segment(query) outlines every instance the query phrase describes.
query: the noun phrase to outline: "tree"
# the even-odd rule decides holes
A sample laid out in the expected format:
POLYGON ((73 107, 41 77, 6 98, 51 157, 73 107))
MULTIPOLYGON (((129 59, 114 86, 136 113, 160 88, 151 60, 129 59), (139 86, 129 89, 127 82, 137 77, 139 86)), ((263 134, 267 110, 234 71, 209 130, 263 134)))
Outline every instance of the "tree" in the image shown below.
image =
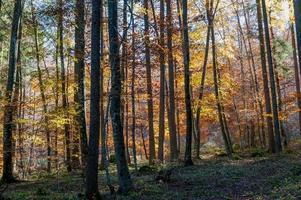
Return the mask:
POLYGON ((297 103, 299 111, 298 110, 299 118, 299 128, 301 132, 301 97, 300 80, 299 67, 298 63, 297 48, 296 43, 295 28, 294 23, 291 23, 291 27, 292 43, 293 50, 294 68, 295 79, 296 87, 297 99, 297 103))
POLYGON ((75 17, 75 50, 74 76, 76 84, 74 95, 74 101, 76 105, 76 117, 75 115, 76 125, 79 129, 78 133, 80 134, 74 136, 75 140, 77 140, 73 142, 73 165, 75 167, 78 161, 79 155, 74 155, 75 154, 79 154, 79 138, 80 140, 80 144, 82 164, 85 165, 87 154, 87 145, 88 147, 87 140, 86 126, 85 109, 85 51, 85 0, 76 0, 75 17))
POLYGON ((192 110, 191 106, 190 85, 190 69, 189 71, 190 61, 189 40, 188 27, 187 4, 187 0, 183 0, 182 6, 183 18, 183 38, 182 42, 184 66, 184 84, 185 96, 186 118, 186 139, 185 156, 184 161, 186 166, 193 165, 192 158, 192 110))
MULTIPOLYGON (((132 144, 133 154, 135 169, 137 172, 137 160, 136 141, 136 114, 135 95, 135 78, 136 80, 135 71, 136 60, 135 53, 135 26, 134 16, 132 16, 132 68, 131 87, 131 94, 132 118, 132 144)), ((134 4, 134 0, 131 0, 131 12, 133 12, 134 4)), ((164 124, 164 121, 163 122, 164 124)))
POLYGON ((171 0, 167 0, 166 2, 166 6, 167 18, 166 17, 167 25, 167 38, 168 58, 168 71, 169 77, 168 75, 169 85, 169 114, 168 112, 169 120, 169 124, 170 144, 170 159, 173 160, 178 159, 177 141, 176 118, 175 120, 175 107, 174 76, 174 68, 173 61, 174 63, 173 55, 172 30, 173 32, 172 19, 172 15, 171 0))
POLYGON ((162 163, 164 160, 164 149, 165 129, 165 61, 164 46, 165 48, 164 36, 165 26, 164 21, 165 15, 164 17, 165 11, 164 13, 165 8, 164 4, 164 0, 160 0, 160 21, 159 25, 160 29, 160 38, 159 42, 160 48, 160 55, 159 59, 160 65, 160 101, 159 105, 160 109, 159 114, 159 135, 158 154, 158 158, 162 163))
POLYGON ((18 34, 22 12, 22 0, 16 0, 14 5, 14 9, 12 23, 11 34, 10 39, 9 58, 8 75, 6 87, 6 91, 5 95, 6 103, 4 109, 4 113, 3 136, 3 168, 2 181, 6 183, 10 183, 15 181, 15 178, 13 176, 12 148, 12 135, 13 117, 12 92, 13 94, 14 83, 15 77, 14 76, 16 68, 16 50, 18 47, 17 43, 18 34))
POLYGON ((112 122, 115 152, 117 167, 119 182, 119 192, 125 193, 133 189, 133 184, 129 172, 125 151, 125 147, 123 133, 123 129, 121 121, 121 112, 120 114, 121 106, 121 76, 119 48, 118 22, 117 0, 112 0, 108 2, 109 32, 109 45, 110 43, 109 51, 111 70, 111 90, 110 97, 111 105, 110 110, 112 122))
POLYGON ((152 79, 150 50, 150 39, 149 22, 148 9, 149 11, 148 4, 148 0, 144 0, 144 7, 145 11, 144 16, 144 34, 145 40, 144 38, 145 48, 145 58, 146 64, 145 62, 146 69, 147 89, 147 96, 148 114, 149 134, 149 163, 152 164, 155 158, 155 142, 154 137, 153 116, 153 104, 152 83, 152 79))
POLYGON ((99 148, 100 126, 100 72, 100 11, 102 2, 98 0, 92 0, 92 20, 91 43, 91 86, 90 93, 91 97, 90 104, 90 118, 89 139, 88 152, 86 172, 86 194, 89 200, 94 198, 100 199, 100 195, 98 189, 98 168, 99 148))
MULTIPOLYGON (((301 0, 294 0, 294 8, 295 20, 296 32, 296 36, 298 53, 299 61, 299 65, 300 69, 301 69, 301 63, 300 65, 301 61, 301 0)), ((301 75, 301 70, 300 70, 299 72, 301 75)))
POLYGON ((265 101, 265 107, 267 116, 266 120, 268 132, 269 144, 269 151, 274 153, 275 149, 275 143, 273 127, 273 120, 271 116, 272 112, 271 106, 270 93, 268 78, 268 75, 266 61, 265 49, 264 36, 263 30, 262 15, 261 4, 260 0, 256 0, 257 12, 258 29, 260 49, 261 63, 262 71, 263 85, 265 101))
POLYGON ((223 107, 221 101, 219 87, 219 82, 218 67, 216 51, 215 35, 214 24, 212 23, 210 29, 211 27, 211 33, 212 49, 212 53, 213 69, 214 89, 216 101, 217 109, 218 113, 218 117, 220 124, 221 129, 225 147, 228 155, 230 157, 232 156, 232 152, 230 140, 229 136, 227 135, 226 128, 225 120, 223 114, 223 107))
MULTIPOLYGON (((68 109, 67 95, 66 88, 66 82, 67 84, 64 56, 64 49, 63 22, 63 16, 64 10, 63 6, 64 6, 63 0, 58 0, 59 11, 58 16, 58 35, 59 33, 58 39, 58 43, 60 59, 61 73, 61 88, 62 102, 62 106, 64 110, 64 118, 69 118, 68 109)), ((67 120, 64 124, 65 142, 66 148, 66 164, 67 170, 69 173, 72 169, 71 162, 71 156, 70 135, 70 124, 67 119, 67 120)))
POLYGON ((262 0, 263 19, 264 23, 265 39, 267 56, 270 80, 271 93, 272 101, 272 108, 273 114, 274 126, 275 142, 276 146, 275 150, 277 153, 281 151, 282 151, 282 146, 281 142, 280 129, 279 121, 278 108, 277 97, 275 79, 274 67, 273 62, 272 51, 270 41, 270 36, 268 18, 265 0, 262 0))
POLYGON ((49 174, 51 170, 51 152, 50 139, 50 135, 49 122, 47 114, 47 105, 45 93, 45 85, 43 81, 42 73, 40 65, 40 52, 39 48, 38 31, 38 24, 36 18, 35 10, 33 4, 32 0, 31 2, 32 22, 33 22, 34 34, 36 63, 38 72, 38 78, 40 91, 43 104, 43 112, 45 124, 45 129, 47 144, 47 170, 49 174))

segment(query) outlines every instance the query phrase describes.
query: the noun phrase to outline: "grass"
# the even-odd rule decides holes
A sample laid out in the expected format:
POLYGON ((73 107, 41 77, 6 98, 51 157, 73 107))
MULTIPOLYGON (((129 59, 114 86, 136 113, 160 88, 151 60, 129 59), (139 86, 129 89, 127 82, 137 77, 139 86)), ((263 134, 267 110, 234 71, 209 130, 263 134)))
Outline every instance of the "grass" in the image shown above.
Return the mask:
MULTIPOLYGON (((135 200, 151 200, 162 199, 170 200, 185 199, 189 200, 206 199, 210 200, 217 199, 259 199, 301 199, 301 165, 300 154, 293 152, 288 152, 275 156, 269 155, 253 149, 249 152, 245 152, 236 156, 231 160, 225 157, 216 157, 195 161, 195 165, 190 167, 184 167, 179 164, 159 167, 172 169, 171 180, 167 183, 160 182, 155 180, 156 170, 145 174, 132 172, 132 177, 136 187, 135 191, 131 192, 126 196, 119 195, 115 196, 109 194, 109 190, 105 185, 105 177, 102 171, 99 176, 100 190, 105 199, 135 200)), ((68 200, 83 199, 84 188, 83 179, 79 173, 73 173, 72 175, 64 174, 60 174, 58 184, 55 177, 46 177, 38 181, 33 181, 23 182, 9 186, 5 192, 4 197, 14 200, 68 200)), ((112 181, 117 189, 117 182, 116 171, 113 166, 111 170, 112 181)))

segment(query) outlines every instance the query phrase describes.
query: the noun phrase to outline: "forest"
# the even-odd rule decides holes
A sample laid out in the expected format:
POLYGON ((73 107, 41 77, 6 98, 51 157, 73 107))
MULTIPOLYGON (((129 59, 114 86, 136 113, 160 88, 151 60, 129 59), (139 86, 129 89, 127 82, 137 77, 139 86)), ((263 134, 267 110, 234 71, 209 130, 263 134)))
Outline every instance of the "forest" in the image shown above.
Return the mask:
POLYGON ((301 199, 301 0, 0 0, 0 169, 2 175, 0 181, 0 200, 90 200, 107 199, 130 200, 201 200, 301 199))

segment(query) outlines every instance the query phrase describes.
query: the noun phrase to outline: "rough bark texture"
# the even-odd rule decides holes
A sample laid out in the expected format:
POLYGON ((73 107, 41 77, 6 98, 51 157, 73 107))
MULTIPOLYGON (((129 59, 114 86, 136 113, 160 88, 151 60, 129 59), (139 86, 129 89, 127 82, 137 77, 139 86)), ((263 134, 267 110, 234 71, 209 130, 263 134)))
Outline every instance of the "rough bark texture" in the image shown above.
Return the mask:
POLYGON ((121 120, 121 115, 120 111, 121 105, 121 76, 120 61, 119 50, 118 27, 118 21, 117 0, 112 0, 108 2, 109 26, 109 35, 110 53, 111 75, 111 108, 110 110, 112 122, 115 152, 117 167, 119 182, 119 191, 124 193, 129 191, 133 189, 133 184, 129 172, 126 158, 123 131, 121 120))
POLYGON ((16 67, 16 52, 18 42, 17 41, 20 20, 22 13, 22 0, 16 0, 14 6, 14 10, 12 22, 11 36, 10 40, 9 59, 8 76, 7 80, 5 97, 6 99, 6 103, 4 109, 4 113, 3 136, 3 168, 2 181, 7 183, 12 182, 15 180, 13 176, 12 150, 12 125, 13 118, 12 95, 14 84, 14 79, 15 79, 14 75, 16 67))
POLYGON ((275 151, 278 152, 282 151, 281 137, 280 134, 280 126, 279 122, 278 109, 277 96, 275 80, 275 75, 273 62, 272 51, 270 41, 270 36, 268 18, 267 13, 266 4, 265 0, 262 0, 263 19, 264 23, 265 39, 267 56, 270 80, 271 94, 273 117, 274 124, 275 144, 275 151))
POLYGON ((267 117, 266 119, 268 135, 269 151, 271 152, 275 152, 275 145, 272 116, 271 115, 272 111, 271 107, 270 92, 268 80, 267 66, 266 63, 265 48, 264 39, 263 28, 262 17, 261 4, 260 0, 256 0, 257 8, 258 31, 259 35, 260 49, 261 61, 262 69, 263 87, 264 91, 265 103, 265 108, 267 117))
POLYGON ((147 89, 147 97, 148 111, 149 139, 149 163, 152 164, 155 158, 155 143, 154 137, 153 116, 153 100, 152 83, 152 79, 151 74, 152 76, 150 52, 149 23, 148 11, 149 9, 148 0, 144 0, 144 7, 145 11, 144 16, 144 31, 145 53, 146 69, 147 89))
POLYGON ((191 106, 190 85, 190 69, 189 71, 190 63, 189 42, 188 26, 187 7, 187 0, 183 0, 182 4, 183 20, 183 50, 184 70, 185 99, 186 115, 186 139, 185 156, 184 161, 186 166, 189 165, 193 165, 192 158, 192 133, 193 129, 192 122, 192 110, 191 106))
POLYGON ((88 144, 87 143, 86 121, 85 112, 85 60, 84 62, 85 54, 85 0, 76 0, 75 17, 75 21, 76 25, 75 28, 75 61, 74 65, 75 79, 76 82, 74 98, 76 106, 76 115, 75 119, 76 121, 76 125, 79 131, 74 135, 75 139, 73 143, 73 159, 72 159, 74 168, 78 164, 79 158, 79 146, 81 150, 81 157, 82 165, 84 166, 86 161, 88 144))
POLYGON ((177 135, 176 124, 175 113, 176 109, 175 108, 175 102, 174 81, 174 74, 173 55, 173 51, 172 36, 173 30, 172 19, 172 15, 171 0, 167 0, 166 2, 167 18, 166 17, 167 25, 167 38, 168 58, 168 71, 169 77, 168 75, 169 89, 169 107, 170 105, 168 116, 169 116, 169 120, 170 128, 169 126, 170 144, 170 159, 175 161, 178 157, 177 142, 177 135))
POLYGON ((92 0, 92 19, 91 42, 91 85, 90 116, 90 127, 88 152, 86 172, 86 194, 89 199, 96 198, 101 198, 98 190, 98 166, 99 148, 100 126, 100 102, 99 104, 100 96, 100 13, 101 1, 97 0, 92 0))
POLYGON ((165 7, 164 4, 164 0, 160 0, 160 39, 159 43, 160 47, 160 55, 159 59, 160 65, 160 103, 159 108, 160 106, 159 117, 159 135, 158 158, 162 163, 164 160, 164 149, 165 129, 165 63, 164 46, 165 48, 164 37, 165 26, 164 22, 165 18, 164 16, 165 12, 164 11, 165 7))

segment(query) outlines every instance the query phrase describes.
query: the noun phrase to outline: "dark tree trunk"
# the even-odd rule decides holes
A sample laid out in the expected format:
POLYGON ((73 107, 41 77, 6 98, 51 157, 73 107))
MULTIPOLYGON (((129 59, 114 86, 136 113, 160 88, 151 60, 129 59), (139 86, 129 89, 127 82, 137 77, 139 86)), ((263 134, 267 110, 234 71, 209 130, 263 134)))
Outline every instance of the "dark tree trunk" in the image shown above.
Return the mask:
POLYGON ((177 132, 176 128, 175 107, 174 76, 173 53, 172 34, 173 30, 172 19, 172 13, 171 0, 167 0, 166 3, 166 12, 167 18, 166 16, 167 26, 167 38, 168 58, 168 71, 169 77, 168 75, 169 89, 169 107, 170 105, 168 116, 169 116, 169 120, 170 128, 169 126, 170 142, 170 160, 175 160, 178 158, 177 141, 177 132))
MULTIPOLYGON (((136 113, 135 94, 135 78, 136 80, 135 71, 135 66, 136 62, 135 53, 135 34, 134 17, 132 17, 132 66, 131 93, 132 120, 132 144, 133 156, 135 168, 136 172, 138 170, 137 163, 136 142, 136 113)), ((134 1, 135 0, 131 0, 131 7, 133 13, 134 1)))
MULTIPOLYGON (((301 69, 301 38, 301 0, 294 0, 294 10, 295 18, 296 34, 297 46, 298 54, 299 68, 301 69)), ((299 70, 300 75, 301 74, 301 70, 299 70)))
POLYGON ((256 0, 257 8, 258 31, 259 35, 260 49, 261 61, 262 69, 263 85, 265 101, 265 106, 267 118, 266 120, 268 132, 269 150, 271 152, 275 152, 275 143, 273 127, 273 123, 271 115, 272 113, 270 96, 270 92, 268 80, 268 75, 266 61, 265 49, 264 38, 263 30, 262 15, 261 4, 260 0, 256 0))
POLYGON ((280 129, 278 111, 277 94, 276 90, 275 77, 273 61, 272 52, 270 41, 269 25, 268 20, 266 5, 266 4, 265 0, 262 0, 263 19, 264 23, 265 39, 267 55, 268 61, 270 81, 271 90, 273 118, 274 124, 275 144, 275 149, 277 153, 282 151, 282 146, 281 142, 280 129))
POLYGON ((89 200, 94 198, 100 199, 100 195, 98 189, 98 168, 99 148, 100 126, 100 72, 100 15, 101 1, 97 0, 92 0, 92 19, 91 42, 91 89, 90 96, 91 94, 90 107, 90 127, 88 152, 86 172, 86 194, 89 200))
POLYGON ((9 54, 9 64, 8 71, 5 97, 6 99, 6 103, 4 109, 4 113, 3 136, 3 170, 2 181, 8 183, 12 182, 15 180, 13 176, 12 150, 12 129, 13 115, 12 94, 14 86, 14 77, 16 66, 16 55, 18 31, 19 30, 20 20, 22 13, 22 0, 16 0, 14 6, 14 10, 12 22, 11 35, 9 54))
POLYGON ((183 48, 184 72, 185 97, 186 117, 186 139, 185 156, 184 161, 186 166, 191 165, 193 165, 192 158, 192 133, 193 129, 192 122, 192 110, 191 106, 190 87, 190 69, 189 71, 190 63, 189 41, 188 24, 188 17, 187 4, 187 0, 183 0, 182 4, 183 20, 183 40, 182 38, 183 48))
POLYGON ((76 122, 76 126, 79 134, 75 134, 74 138, 73 147, 73 156, 72 161, 75 168, 79 161, 79 147, 81 150, 81 158, 82 166, 86 166, 87 149, 88 147, 87 140, 86 124, 85 109, 85 51, 85 0, 76 0, 75 17, 75 61, 74 66, 75 80, 76 84, 75 89, 74 99, 76 106, 76 114, 75 118, 76 122))
MULTIPOLYGON (((107 156, 106 142, 107 134, 106 127, 108 115, 109 108, 108 107, 106 108, 107 112, 105 114, 104 107, 104 57, 104 29, 103 31, 104 23, 104 10, 103 1, 101 1, 100 16, 100 33, 100 40, 101 42, 100 47, 101 59, 100 78, 100 123, 101 129, 100 127, 101 133, 101 168, 105 168, 107 170, 106 168, 107 156)), ((109 100, 108 98, 108 106, 110 105, 109 100)))
POLYGON ((160 65, 160 103, 159 108, 160 106, 159 117, 159 135, 158 158, 162 163, 164 160, 164 150, 165 130, 165 57, 164 53, 165 45, 164 39, 165 23, 164 25, 165 17, 164 18, 165 11, 164 13, 165 8, 164 4, 164 0, 160 0, 160 39, 159 43, 160 47, 160 55, 159 59, 160 65))
POLYGON ((148 114, 148 122, 149 128, 148 126, 149 136, 149 164, 153 164, 153 162, 155 158, 155 142, 154 137, 153 116, 153 104, 152 83, 152 79, 151 75, 152 75, 151 69, 150 46, 150 41, 149 22, 148 11, 149 9, 148 0, 144 0, 144 7, 145 11, 144 16, 144 34, 145 40, 144 38, 145 46, 145 56, 146 64, 145 62, 146 69, 147 89, 147 94, 148 114))
POLYGON ((118 14, 117 7, 118 3, 117 0, 112 0, 108 2, 109 24, 109 37, 110 51, 111 77, 111 108, 110 110, 112 122, 114 143, 118 174, 119 182, 119 192, 127 192, 133 189, 133 184, 129 173, 125 151, 122 123, 121 122, 121 115, 120 111, 121 105, 121 76, 119 48, 118 29, 118 14))

